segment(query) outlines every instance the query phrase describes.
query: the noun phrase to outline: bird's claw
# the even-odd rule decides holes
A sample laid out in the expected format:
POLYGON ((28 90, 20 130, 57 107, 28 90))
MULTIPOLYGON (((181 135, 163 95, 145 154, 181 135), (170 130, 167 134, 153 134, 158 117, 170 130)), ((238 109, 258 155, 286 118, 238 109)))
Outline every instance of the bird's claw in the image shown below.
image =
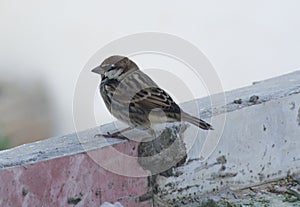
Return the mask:
POLYGON ((113 134, 115 133, 111 134, 109 132, 106 134, 98 134, 94 135, 94 138, 100 137, 109 138, 116 138, 126 140, 130 140, 128 138, 122 135, 118 134, 113 134))

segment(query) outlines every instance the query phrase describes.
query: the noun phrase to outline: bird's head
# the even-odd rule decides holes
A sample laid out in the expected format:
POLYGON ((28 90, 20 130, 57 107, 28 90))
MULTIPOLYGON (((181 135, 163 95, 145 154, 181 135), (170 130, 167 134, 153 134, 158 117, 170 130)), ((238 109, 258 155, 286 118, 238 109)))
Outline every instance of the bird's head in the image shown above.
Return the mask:
POLYGON ((92 72, 97 73, 101 75, 101 77, 106 77, 110 79, 112 79, 120 77, 121 75, 126 73, 130 71, 137 70, 138 68, 138 66, 132 61, 127 57, 116 55, 112 56, 111 56, 106 59, 97 67, 92 70, 92 72))

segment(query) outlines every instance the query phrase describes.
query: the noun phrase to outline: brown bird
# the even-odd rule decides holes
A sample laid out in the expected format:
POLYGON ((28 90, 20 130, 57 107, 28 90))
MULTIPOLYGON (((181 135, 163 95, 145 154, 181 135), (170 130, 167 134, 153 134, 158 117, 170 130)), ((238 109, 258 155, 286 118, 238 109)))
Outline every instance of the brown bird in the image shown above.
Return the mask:
POLYGON ((127 138, 119 135, 123 132, 133 128, 137 128, 147 130, 152 134, 151 124, 167 122, 174 122, 185 121, 205 130, 213 130, 212 126, 206 122, 200 119, 190 115, 182 110, 165 91, 158 86, 149 76, 142 72, 136 64, 127 57, 114 55, 104 60, 101 65, 93 69, 92 72, 97 73, 101 75, 100 92, 108 110, 117 119, 129 125, 129 127, 111 134, 104 135, 100 134, 94 136, 114 137, 127 139, 127 138))

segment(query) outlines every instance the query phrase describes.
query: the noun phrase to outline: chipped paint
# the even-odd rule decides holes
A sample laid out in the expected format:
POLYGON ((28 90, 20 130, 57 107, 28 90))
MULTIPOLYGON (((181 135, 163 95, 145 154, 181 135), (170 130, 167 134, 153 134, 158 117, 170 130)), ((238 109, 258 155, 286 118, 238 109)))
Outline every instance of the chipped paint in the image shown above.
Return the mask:
MULTIPOLYGON (((79 154, 47 160, 21 166, 12 167, 0 170, 0 206, 28 206, 67 206, 72 205, 81 206, 98 207, 105 201, 113 202, 118 201, 124 206, 137 207, 141 206, 146 207, 152 206, 152 200, 141 202, 137 198, 148 190, 147 184, 148 182, 146 177, 129 177, 116 174, 105 169, 91 159, 87 153, 79 154)), ((119 143, 114 145, 115 148, 126 153, 132 149, 131 143, 119 143)), ((134 150, 132 154, 137 156, 137 149, 134 150)), ((100 151, 106 149, 105 147, 95 151, 100 151)))
POLYGON ((293 101, 289 103, 289 108, 292 110, 296 109, 295 108, 295 102, 293 101))

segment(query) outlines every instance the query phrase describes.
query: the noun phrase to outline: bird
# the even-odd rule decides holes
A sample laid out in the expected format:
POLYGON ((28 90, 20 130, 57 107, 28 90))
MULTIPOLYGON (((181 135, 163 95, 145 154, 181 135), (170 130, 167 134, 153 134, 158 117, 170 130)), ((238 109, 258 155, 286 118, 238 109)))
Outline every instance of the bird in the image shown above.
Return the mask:
POLYGON ((167 122, 188 122, 204 130, 213 130, 213 126, 199 118, 193 116, 183 111, 167 92, 161 88, 146 74, 140 70, 137 64, 126 56, 118 55, 114 55, 107 58, 97 67, 91 70, 91 72, 101 75, 101 81, 99 87, 100 93, 109 112, 118 120, 128 125, 128 127, 113 133, 101 134, 94 135, 96 136, 100 136, 125 139, 129 139, 121 135, 125 131, 135 128, 144 130, 148 130, 152 134, 154 133, 151 124, 167 122))

